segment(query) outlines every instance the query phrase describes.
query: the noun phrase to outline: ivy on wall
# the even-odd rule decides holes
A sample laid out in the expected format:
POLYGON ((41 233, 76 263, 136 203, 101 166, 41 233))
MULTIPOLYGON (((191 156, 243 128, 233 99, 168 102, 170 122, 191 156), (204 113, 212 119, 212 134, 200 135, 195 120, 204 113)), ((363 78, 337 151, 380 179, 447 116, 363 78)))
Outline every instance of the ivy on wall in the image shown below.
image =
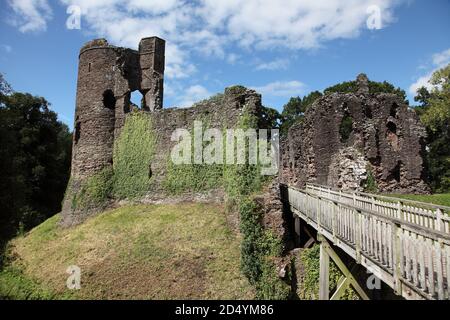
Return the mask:
POLYGON ((119 199, 127 198, 131 199, 143 196, 149 189, 152 180, 151 163, 154 156, 156 140, 152 125, 152 117, 147 113, 136 111, 127 116, 123 127, 119 136, 114 145, 113 162, 114 175, 113 184, 113 192, 115 197, 119 199))
MULTIPOLYGON (((113 171, 111 166, 108 166, 86 180, 77 193, 73 193, 70 187, 66 192, 66 196, 71 196, 72 198, 71 205, 73 210, 82 210, 99 209, 105 206, 109 198, 110 198, 113 186, 113 171)), ((69 186, 72 184, 69 181, 69 186)))

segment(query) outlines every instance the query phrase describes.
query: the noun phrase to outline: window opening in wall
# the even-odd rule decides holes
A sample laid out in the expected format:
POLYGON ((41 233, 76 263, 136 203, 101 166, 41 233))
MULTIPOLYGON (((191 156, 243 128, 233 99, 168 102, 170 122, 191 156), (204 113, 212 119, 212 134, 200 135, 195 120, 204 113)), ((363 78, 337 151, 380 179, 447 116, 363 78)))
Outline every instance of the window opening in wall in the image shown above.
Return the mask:
POLYGON ((371 119, 373 118, 372 111, 371 107, 369 106, 365 106, 364 109, 364 113, 367 118, 371 119))
POLYGON ((112 90, 107 89, 103 94, 103 103, 106 108, 113 110, 115 107, 116 103, 116 99, 112 90))
POLYGON ((400 182, 401 170, 401 162, 399 161, 392 171, 392 176, 396 181, 397 182, 399 183, 400 182))
POLYGON ((138 90, 134 90, 136 91, 131 92, 130 97, 131 106, 135 108, 142 109, 143 109, 144 105, 144 97, 142 93, 138 90))
POLYGON ((393 104, 390 109, 390 116, 395 117, 397 116, 397 111, 399 107, 396 103, 393 103, 393 104))
POLYGON ((343 143, 347 142, 353 130, 353 119, 349 114, 348 112, 345 112, 344 116, 341 121, 340 125, 339 130, 341 141, 343 143))
POLYGON ((77 144, 80 138, 81 124, 80 122, 76 122, 74 136, 75 144, 77 144))
POLYGON ((395 134, 397 133, 397 127, 395 123, 391 121, 390 120, 387 124, 387 128, 390 133, 395 134))

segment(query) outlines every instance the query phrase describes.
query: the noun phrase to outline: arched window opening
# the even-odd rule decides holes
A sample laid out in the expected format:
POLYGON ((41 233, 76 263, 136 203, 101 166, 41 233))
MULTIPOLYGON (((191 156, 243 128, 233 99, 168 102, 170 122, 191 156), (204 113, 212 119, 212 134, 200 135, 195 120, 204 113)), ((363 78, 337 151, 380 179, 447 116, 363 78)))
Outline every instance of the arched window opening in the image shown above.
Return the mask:
POLYGON ((348 112, 345 112, 340 124, 339 131, 340 135, 340 139, 342 143, 346 143, 350 137, 351 134, 353 130, 353 119, 348 112))
POLYGON ((130 101, 132 108, 144 109, 145 103, 143 94, 138 90, 134 90, 136 91, 131 92, 130 97, 130 101))
POLYGON ((112 90, 107 89, 103 94, 103 103, 105 107, 111 110, 114 110, 116 103, 116 99, 112 90))
POLYGON ((390 116, 395 118, 397 116, 397 112, 399 107, 396 103, 393 103, 390 109, 390 116))
POLYGON ((387 124, 387 128, 389 132, 389 133, 396 134, 397 132, 397 127, 395 123, 391 121, 390 120, 387 124))

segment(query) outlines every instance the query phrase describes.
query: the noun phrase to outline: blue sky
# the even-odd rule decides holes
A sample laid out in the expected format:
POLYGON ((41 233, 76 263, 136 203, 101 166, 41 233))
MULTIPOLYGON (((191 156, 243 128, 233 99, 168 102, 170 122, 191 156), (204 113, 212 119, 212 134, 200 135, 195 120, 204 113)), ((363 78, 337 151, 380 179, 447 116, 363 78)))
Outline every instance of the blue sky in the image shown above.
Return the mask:
POLYGON ((115 45, 137 47, 140 37, 156 35, 167 40, 164 107, 190 105, 194 102, 224 90, 227 86, 239 84, 254 88, 263 94, 263 104, 280 109, 291 96, 303 95, 313 90, 321 90, 336 83, 354 79, 358 73, 365 72, 371 80, 381 81, 386 80, 406 90, 412 103, 414 90, 417 86, 425 84, 432 71, 450 62, 450 1, 446 0, 375 0, 370 2, 357 0, 317 0, 313 1, 297 0, 272 1, 266 0, 205 0, 189 1, 167 0, 1 0, 0 69, 15 90, 28 92, 45 97, 59 115, 60 119, 72 127, 75 102, 78 53, 81 46, 90 39, 104 37, 115 45), (66 11, 71 4, 81 9, 81 29, 68 29, 65 24, 69 16, 66 11), (380 11, 367 10, 373 4, 380 11), (367 25, 368 18, 376 24, 367 25))

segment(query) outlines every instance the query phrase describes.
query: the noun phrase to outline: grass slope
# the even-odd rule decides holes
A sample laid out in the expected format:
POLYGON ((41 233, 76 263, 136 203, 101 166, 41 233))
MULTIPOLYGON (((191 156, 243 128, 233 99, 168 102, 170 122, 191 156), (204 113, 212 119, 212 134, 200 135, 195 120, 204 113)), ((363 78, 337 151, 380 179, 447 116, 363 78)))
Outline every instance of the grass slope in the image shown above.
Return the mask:
POLYGON ((430 203, 438 205, 446 206, 450 207, 450 193, 446 193, 444 194, 420 195, 408 194, 390 194, 386 196, 389 196, 412 200, 422 202, 430 203))
POLYGON ((22 299, 78 298, 107 299, 227 299, 254 298, 253 290, 239 270, 239 248, 240 240, 227 226, 223 207, 217 205, 203 204, 179 204, 175 205, 140 205, 124 207, 106 212, 90 219, 83 224, 69 229, 61 229, 57 227, 58 215, 51 218, 22 237, 12 240, 9 255, 13 260, 0 274, 0 297, 22 299), (81 268, 81 290, 71 291, 66 288, 67 267, 74 264, 81 268))

